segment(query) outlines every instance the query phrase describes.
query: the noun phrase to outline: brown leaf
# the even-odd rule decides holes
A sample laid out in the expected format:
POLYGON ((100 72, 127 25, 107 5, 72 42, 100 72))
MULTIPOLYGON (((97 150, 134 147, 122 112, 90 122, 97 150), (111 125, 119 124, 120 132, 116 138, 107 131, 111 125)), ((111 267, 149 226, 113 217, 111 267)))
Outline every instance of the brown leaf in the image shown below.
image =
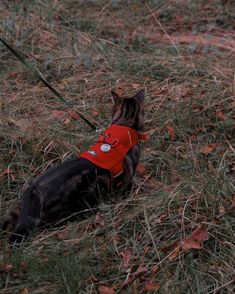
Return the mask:
POLYGON ((194 240, 201 242, 208 240, 208 233, 207 229, 205 225, 202 225, 196 229, 192 234, 191 238, 194 240))
POLYGON ((98 212, 96 215, 95 220, 96 221, 94 221, 96 225, 98 225, 103 226, 104 224, 104 218, 102 214, 98 212))
POLYGON ((21 289, 20 289, 18 293, 19 294, 28 294, 29 293, 29 289, 25 287, 21 289))
POLYGON ((153 96, 164 96, 168 94, 168 89, 164 88, 160 88, 158 89, 153 92, 153 96))
POLYGON ((122 258, 123 264, 125 268, 128 268, 130 266, 131 254, 130 250, 125 250, 121 252, 120 255, 122 258))
POLYGON ((65 232, 64 231, 61 231, 57 232, 54 234, 54 238, 57 240, 61 240, 60 241, 65 239, 65 232))
POLYGON ((234 209, 235 207, 235 195, 234 193, 232 203, 229 209, 234 209))
POLYGON ((188 239, 186 239, 182 245, 182 250, 185 251, 192 249, 200 249, 202 248, 201 244, 197 241, 190 238, 188 239))
POLYGON ((106 286, 101 285, 100 287, 99 285, 99 293, 102 294, 115 294, 115 293, 114 289, 106 286))
POLYGON ((115 92, 119 95, 117 96, 123 97, 124 95, 124 89, 121 87, 117 87, 115 90, 115 92))
POLYGON ((187 238, 182 245, 182 250, 185 251, 192 249, 201 249, 202 247, 202 242, 208 240, 208 233, 207 229, 205 225, 202 225, 193 231, 191 237, 187 238))
POLYGON ((219 205, 218 208, 219 212, 222 214, 226 212, 226 210, 224 206, 223 205, 219 205))
POLYGON ((20 272, 24 272, 27 266, 26 262, 25 261, 21 261, 19 267, 20 272))
POLYGON ((0 173, 0 177, 1 177, 7 174, 13 174, 13 172, 11 168, 9 167, 8 167, 0 173))
POLYGON ((178 258, 178 255, 179 257, 181 247, 178 245, 178 246, 174 248, 174 250, 170 253, 169 258, 170 261, 172 261, 178 258))
POLYGON ((158 266, 153 266, 152 271, 152 273, 156 275, 160 270, 160 267, 158 266))
POLYGON ((142 175, 143 175, 147 174, 147 170, 144 164, 143 163, 139 163, 136 169, 137 174, 142 175))
POLYGON ((90 277, 91 281, 96 282, 98 282, 99 281, 97 277, 95 275, 91 275, 90 277))
POLYGON ((49 261, 49 256, 44 255, 42 256, 42 260, 45 264, 46 263, 49 261))
POLYGON ((137 270, 135 271, 137 272, 132 273, 128 278, 123 284, 123 287, 125 287, 131 284, 132 283, 139 277, 147 272, 147 269, 145 267, 139 266, 137 270))
POLYGON ((99 111, 95 109, 93 109, 91 111, 90 110, 91 116, 95 117, 99 115, 99 111))
POLYGON ((55 119, 59 119, 64 118, 65 114, 66 116, 66 111, 60 110, 52 110, 51 113, 51 117, 55 119))
POLYGON ((12 79, 16 78, 21 74, 18 72, 9 72, 8 75, 9 78, 12 79))
POLYGON ((159 289, 160 287, 160 285, 158 284, 156 284, 150 281, 149 281, 145 283, 144 290, 147 291, 154 291, 159 289))
POLYGON ((167 131, 171 141, 175 140, 175 132, 173 127, 169 126, 165 127, 167 128, 167 131))
POLYGON ((14 268, 12 264, 0 263, 0 272, 7 273, 11 272, 14 268))
POLYGON ((224 112, 220 111, 216 111, 216 116, 219 120, 224 121, 226 120, 226 116, 224 112))
POLYGON ((142 85, 138 83, 133 83, 132 86, 132 88, 137 89, 135 90, 140 89, 142 88, 142 85))
POLYGON ((198 151, 201 153, 202 153, 207 156, 209 154, 215 150, 218 145, 215 143, 211 143, 213 144, 209 144, 203 147, 198 151))
POLYGON ((68 113, 70 118, 72 118, 74 120, 80 120, 80 117, 78 113, 74 111, 70 110, 72 111, 68 111, 70 112, 68 113))

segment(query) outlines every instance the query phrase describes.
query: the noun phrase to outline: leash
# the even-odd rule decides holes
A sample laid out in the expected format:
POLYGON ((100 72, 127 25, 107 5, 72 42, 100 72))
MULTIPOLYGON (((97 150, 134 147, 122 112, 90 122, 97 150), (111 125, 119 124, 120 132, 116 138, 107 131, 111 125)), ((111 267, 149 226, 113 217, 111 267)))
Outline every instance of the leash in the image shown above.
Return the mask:
MULTIPOLYGON (((70 107, 74 106, 66 100, 55 88, 50 85, 48 81, 44 78, 41 72, 33 67, 22 57, 20 53, 15 50, 17 49, 12 48, 7 42, 0 37, 0 40, 15 57, 30 70, 37 76, 52 93, 59 98, 59 100, 63 102, 66 106, 70 107)), ((93 129, 93 130, 97 131, 97 128, 86 118, 79 112, 77 110, 73 110, 93 129)))

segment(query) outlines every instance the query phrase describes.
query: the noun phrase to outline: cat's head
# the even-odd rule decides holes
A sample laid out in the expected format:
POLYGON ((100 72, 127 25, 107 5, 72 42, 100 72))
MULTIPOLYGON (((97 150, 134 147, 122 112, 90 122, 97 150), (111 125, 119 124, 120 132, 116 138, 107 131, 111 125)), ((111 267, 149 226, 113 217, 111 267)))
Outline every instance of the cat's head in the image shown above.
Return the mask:
POLYGON ((143 90, 139 90, 134 96, 127 98, 129 97, 120 97, 117 93, 113 91, 111 92, 113 99, 114 104, 113 109, 112 120, 112 124, 115 124, 129 127, 135 129, 136 131, 143 132, 144 130, 144 94, 143 90))

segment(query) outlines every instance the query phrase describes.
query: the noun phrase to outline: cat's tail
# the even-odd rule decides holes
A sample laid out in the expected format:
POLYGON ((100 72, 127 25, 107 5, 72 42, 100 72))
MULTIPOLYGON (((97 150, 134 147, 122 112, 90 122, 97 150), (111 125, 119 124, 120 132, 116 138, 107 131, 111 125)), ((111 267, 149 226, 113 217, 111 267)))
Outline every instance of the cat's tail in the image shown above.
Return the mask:
POLYGON ((9 240, 11 244, 21 243, 25 238, 27 238, 30 232, 31 231, 36 228, 39 223, 40 223, 42 207, 40 196, 40 192, 34 185, 30 185, 25 191, 23 197, 20 215, 15 229, 9 240))

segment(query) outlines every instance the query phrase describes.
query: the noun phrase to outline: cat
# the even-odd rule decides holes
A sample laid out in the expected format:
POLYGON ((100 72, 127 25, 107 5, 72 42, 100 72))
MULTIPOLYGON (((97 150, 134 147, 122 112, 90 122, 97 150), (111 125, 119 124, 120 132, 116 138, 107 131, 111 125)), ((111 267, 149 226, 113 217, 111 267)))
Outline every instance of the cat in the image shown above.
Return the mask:
MULTIPOLYGON (((122 170, 121 174, 114 177, 112 177, 110 170, 98 166, 85 157, 92 157, 96 155, 94 150, 90 150, 74 158, 70 158, 53 167, 50 168, 41 175, 31 181, 24 190, 21 204, 18 208, 19 216, 16 211, 12 213, 3 225, 2 229, 6 231, 10 228, 13 230, 9 240, 11 244, 21 243, 36 227, 63 219, 79 212, 85 211, 94 208, 99 204, 101 191, 109 191, 113 198, 117 191, 123 193, 130 192, 132 185, 132 180, 136 170, 140 157, 140 146, 137 140, 129 151, 125 155, 121 162, 122 170)), ((141 90, 131 97, 120 97, 116 92, 112 91, 113 107, 111 123, 111 127, 118 127, 129 130, 141 136, 144 131, 144 92, 141 90)), ((98 147, 105 153, 109 152, 110 146, 106 136, 101 138, 106 142, 100 142, 98 147)))

